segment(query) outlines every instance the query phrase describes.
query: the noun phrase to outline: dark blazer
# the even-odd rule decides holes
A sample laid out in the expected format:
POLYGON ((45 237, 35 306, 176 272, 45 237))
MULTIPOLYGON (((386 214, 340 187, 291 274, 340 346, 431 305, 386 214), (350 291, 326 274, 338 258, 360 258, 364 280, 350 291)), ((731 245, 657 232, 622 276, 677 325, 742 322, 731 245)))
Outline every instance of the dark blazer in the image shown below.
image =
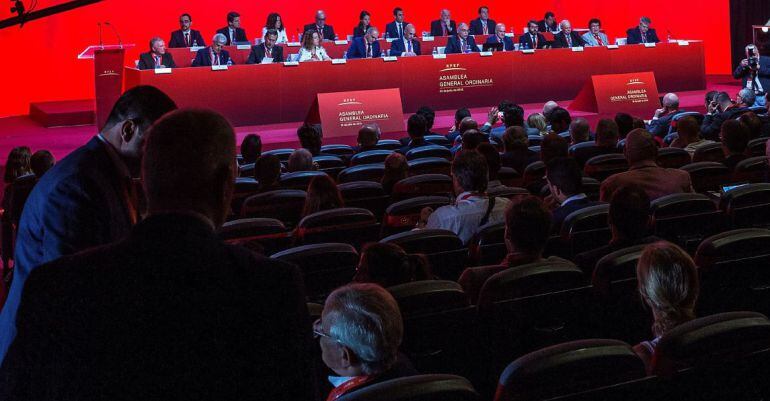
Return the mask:
POLYGON ((176 48, 193 47, 194 43, 198 46, 206 46, 205 42, 202 36, 199 31, 190 29, 190 46, 187 46, 184 39, 184 35, 182 30, 177 30, 172 32, 170 40, 168 46, 170 48, 176 48))
MULTIPOLYGON (((322 39, 327 40, 335 40, 335 36, 334 30, 332 26, 327 24, 328 25, 324 25, 322 35, 322 39)), ((302 32, 312 31, 316 30, 316 26, 315 22, 304 26, 304 31, 302 32)))
POLYGON ((403 38, 403 29, 410 23, 406 22, 402 22, 402 33, 400 36, 398 33, 397 26, 395 21, 391 21, 393 22, 388 23, 385 28, 385 32, 388 36, 388 38, 403 38))
MULTIPOLYGON (((198 50, 195 58, 192 64, 193 67, 206 66, 212 66, 210 55, 210 46, 202 49, 198 50)), ((220 60, 220 65, 227 65, 229 60, 231 63, 231 59, 228 51, 222 49, 219 54, 220 60)))
MULTIPOLYGON (((391 42, 390 55, 393 56, 401 56, 401 54, 407 51, 406 48, 407 48, 405 39, 399 39, 391 42)), ((420 41, 414 39, 411 41, 412 47, 412 51, 417 55, 421 55, 420 41)))
MULTIPOLYGON (((757 72, 757 76, 762 87, 765 93, 770 92, 770 57, 766 56, 760 56, 759 61, 759 68, 757 72)), ((743 67, 739 65, 734 71, 733 74, 734 79, 742 79, 742 88, 746 88, 747 81, 750 77, 750 73, 751 71, 749 67, 743 67)))
MULTIPOLYGON (((470 22, 469 31, 469 35, 483 35, 483 24, 480 18, 476 18, 470 22)), ((496 22, 491 19, 487 19, 486 23, 488 30, 488 34, 494 33, 496 22)))
POLYGON ((521 148, 508 152, 501 153, 501 166, 512 168, 522 175, 528 165, 540 160, 540 154, 532 151, 527 148, 521 148))
MULTIPOLYGON (((560 32, 554 35, 553 48, 565 48, 570 47, 567 41, 566 36, 564 32, 560 32)), ((570 34, 572 42, 572 47, 583 47, 585 44, 585 42, 577 32, 573 31, 570 34)))
MULTIPOLYGON (((515 50, 514 49, 514 44, 512 38, 505 36, 503 39, 502 43, 504 44, 504 50, 509 51, 515 50)), ((500 43, 500 41, 496 34, 492 34, 487 38, 485 43, 500 43)))
POLYGON ((109 154, 105 143, 95 136, 86 144, 75 150, 55 165, 43 176, 27 198, 17 232, 15 255, 14 277, 9 295, 0 315, 0 360, 5 354, 15 332, 16 313, 20 303, 25 281, 34 268, 44 263, 91 247, 116 241, 129 234, 131 227, 131 220, 125 195, 126 184, 109 154))
POLYGON ((654 135, 658 137, 663 138, 668 134, 671 123, 674 116, 675 116, 686 111, 681 109, 667 114, 655 120, 652 120, 648 126, 648 131, 654 135))
MULTIPOLYGON (((260 64, 265 56, 265 46, 261 44, 252 47, 246 63, 249 64, 260 64)), ((271 56, 274 62, 284 62, 283 53, 283 47, 277 45, 273 45, 270 56, 271 56)))
MULTIPOLYGON (((448 38, 444 53, 446 54, 463 53, 462 45, 458 36, 452 36, 448 38)), ((466 40, 471 52, 479 52, 478 48, 473 37, 469 35, 466 40)))
POLYGON ((365 35, 369 27, 371 27, 371 25, 370 25, 365 28, 361 28, 360 26, 356 25, 353 30, 353 37, 361 37, 365 35))
POLYGON ((443 21, 439 20, 435 20, 431 22, 431 26, 430 31, 431 36, 453 36, 457 33, 456 24, 455 20, 450 20, 450 26, 447 35, 443 35, 443 30, 441 25, 443 21))
MULTIPOLYGON (((642 36, 641 32, 638 27, 627 29, 627 44, 636 44, 645 43, 642 40, 642 36)), ((657 35, 655 29, 649 28, 646 35, 646 43, 657 43, 661 41, 660 40, 657 35)))
POLYGON ((744 154, 732 154, 728 156, 721 162, 732 172, 736 171, 735 170, 736 165, 740 162, 748 158, 748 156, 744 154))
POLYGON ((538 22, 539 32, 554 32, 559 30, 559 26, 557 22, 555 20, 553 24, 554 25, 548 26, 547 25, 544 19, 538 22))
POLYGON ((242 28, 235 28, 235 38, 231 38, 229 32, 229 27, 225 27, 215 31, 224 35, 228 38, 227 39, 226 45, 229 46, 239 43, 248 42, 247 36, 245 30, 242 28))
POLYGON ((311 353, 313 345, 301 274, 296 267, 261 257, 244 248, 223 243, 209 224, 199 217, 183 214, 164 214, 149 217, 137 226, 125 240, 57 260, 39 267, 28 279, 18 318, 18 334, 0 371, 0 398, 33 400, 50 398, 107 400, 114 399, 229 399, 312 400, 316 395, 311 353))
MULTIPOLYGON (((520 48, 525 46, 529 49, 534 49, 534 47, 531 35, 528 33, 522 34, 519 38, 520 48)), ((538 32, 537 35, 537 49, 542 49, 548 44, 544 35, 538 32)))
MULTIPOLYGON (((139 62, 137 68, 141 70, 150 69, 154 69, 154 60, 151 52, 148 52, 140 54, 139 62)), ((166 53, 161 56, 161 64, 168 68, 176 68, 176 65, 174 61, 171 53, 166 53)))
POLYGON ((751 111, 747 108, 731 107, 723 112, 711 115, 707 114, 705 116, 701 128, 701 133, 704 138, 715 141, 719 141, 719 134, 722 125, 725 121, 737 118, 742 114, 751 111))
MULTIPOLYGON (((347 58, 350 59, 366 58, 367 48, 364 37, 357 37, 352 39, 350 46, 347 52, 347 58)), ((376 58, 381 56, 381 51, 379 41, 374 41, 372 44, 372 57, 376 58)))
POLYGON ((577 199, 569 202, 565 205, 562 205, 556 208, 552 213, 552 232, 558 234, 564 221, 569 214, 587 207, 598 205, 600 202, 594 202, 587 198, 577 199))

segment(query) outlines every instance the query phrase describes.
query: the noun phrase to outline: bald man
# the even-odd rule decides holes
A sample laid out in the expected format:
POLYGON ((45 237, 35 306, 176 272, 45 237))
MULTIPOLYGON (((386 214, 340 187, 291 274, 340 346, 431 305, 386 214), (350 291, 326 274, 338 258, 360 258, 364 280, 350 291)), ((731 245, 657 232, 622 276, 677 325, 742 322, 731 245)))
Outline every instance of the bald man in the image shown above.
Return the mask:
POLYGON ((563 20, 560 25, 562 31, 554 36, 553 48, 562 48, 583 47, 585 43, 581 36, 576 32, 573 31, 570 21, 566 20, 563 20))
POLYGON ((506 36, 506 27, 503 23, 498 23, 495 27, 495 32, 487 38, 486 43, 496 43, 503 44, 503 51, 514 51, 514 45, 513 41, 511 37, 506 36))
POLYGON ((317 31, 321 36, 323 40, 335 40, 337 36, 336 35, 332 26, 327 24, 326 23, 326 16, 324 10, 317 10, 315 16, 315 23, 308 24, 304 26, 303 32, 313 31, 317 31))
POLYGON ((456 34, 456 22, 451 19, 451 12, 447 9, 442 9, 440 13, 440 19, 431 22, 431 28, 430 32, 431 36, 451 36, 456 34))
POLYGON ((668 134, 671 123, 674 116, 685 111, 679 109, 679 97, 674 93, 667 93, 662 100, 662 108, 657 109, 648 126, 648 131, 655 136, 662 138, 668 134))

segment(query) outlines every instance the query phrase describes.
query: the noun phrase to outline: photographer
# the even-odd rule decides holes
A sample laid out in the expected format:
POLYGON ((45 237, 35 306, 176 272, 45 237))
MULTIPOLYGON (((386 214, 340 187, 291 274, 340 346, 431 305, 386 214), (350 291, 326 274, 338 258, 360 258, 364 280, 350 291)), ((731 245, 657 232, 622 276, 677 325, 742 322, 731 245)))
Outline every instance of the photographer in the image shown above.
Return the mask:
POLYGON ((742 79, 742 87, 753 90, 756 96, 756 101, 755 106, 765 106, 765 93, 770 91, 770 57, 764 56, 760 56, 758 50, 754 44, 750 44, 745 47, 746 54, 746 58, 741 61, 739 66, 735 70, 733 74, 735 79, 742 79))

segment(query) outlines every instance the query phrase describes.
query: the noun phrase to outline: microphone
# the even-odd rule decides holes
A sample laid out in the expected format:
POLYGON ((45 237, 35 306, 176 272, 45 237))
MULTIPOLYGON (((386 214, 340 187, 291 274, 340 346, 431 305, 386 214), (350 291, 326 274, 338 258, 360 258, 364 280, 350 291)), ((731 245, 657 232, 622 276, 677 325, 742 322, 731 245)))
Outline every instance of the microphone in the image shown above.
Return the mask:
POLYGON ((99 44, 102 48, 103 46, 103 41, 102 28, 102 24, 101 22, 97 22, 97 23, 99 30, 99 44))
POLYGON ((110 21, 105 21, 105 25, 110 26, 116 36, 118 40, 118 44, 122 47, 122 42, 121 38, 114 25, 109 22, 110 21))

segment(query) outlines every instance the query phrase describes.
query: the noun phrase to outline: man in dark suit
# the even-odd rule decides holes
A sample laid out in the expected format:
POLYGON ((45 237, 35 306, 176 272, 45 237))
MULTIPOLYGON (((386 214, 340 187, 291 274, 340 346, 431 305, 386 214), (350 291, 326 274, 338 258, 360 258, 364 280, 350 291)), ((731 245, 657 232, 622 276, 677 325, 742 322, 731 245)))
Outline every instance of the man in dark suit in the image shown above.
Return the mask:
POLYGON ((332 26, 325 23, 326 18, 324 10, 317 10, 315 17, 315 23, 304 25, 304 32, 313 31, 317 31, 321 37, 322 40, 336 40, 336 36, 334 30, 332 26))
POLYGON ((556 21, 555 14, 551 11, 547 11, 544 16, 544 19, 538 22, 538 27, 540 32, 547 32, 558 33, 560 30, 559 23, 558 25, 556 21))
POLYGON ((495 27, 495 33, 487 38, 486 43, 499 43, 503 44, 503 51, 514 51, 514 45, 513 41, 510 37, 506 36, 506 28, 504 24, 498 23, 495 27))
POLYGON ((42 177, 27 199, 18 229, 15 251, 14 277, 9 295, 0 315, 0 360, 4 356, 15 334, 15 323, 24 284, 31 271, 41 264, 91 247, 116 241, 127 235, 139 216, 136 192, 132 179, 139 175, 131 168, 136 166, 141 155, 145 132, 153 122, 177 106, 169 97, 154 87, 140 86, 129 90, 121 96, 113 108, 104 127, 98 135, 60 161, 42 177))
MULTIPOLYGON (((701 133, 704 138, 709 140, 718 141, 718 136, 722 125, 725 121, 734 119, 738 117, 742 114, 751 110, 740 102, 733 103, 729 95, 725 92, 720 92, 711 103, 707 106, 707 113, 703 121, 701 128, 701 133)), ((742 92, 748 98, 752 98, 752 105, 753 103, 754 93, 749 89, 745 88, 739 91, 739 96, 742 92)))
POLYGON ((656 110, 653 117, 648 126, 648 131, 656 137, 663 138, 667 136, 673 117, 685 111, 679 109, 679 99, 677 95, 673 93, 667 93, 663 98, 661 103, 663 107, 656 110))
POLYGON ((253 46, 247 60, 247 64, 260 64, 267 58, 271 62, 283 62, 283 47, 275 45, 278 35, 277 31, 273 29, 269 29, 264 36, 262 44, 253 46))
POLYGON ((158 37, 154 37, 150 41, 149 47, 151 51, 140 54, 139 62, 137 68, 141 70, 160 68, 176 68, 176 65, 171 54, 166 52, 165 44, 164 40, 158 37))
POLYGON ((469 36, 469 30, 468 25, 464 23, 459 23, 457 35, 448 38, 444 53, 449 54, 461 53, 478 52, 479 50, 475 42, 474 37, 469 36))
POLYGON ((755 92, 756 100, 755 106, 766 106, 765 94, 770 93, 770 57, 766 56, 760 56, 754 44, 750 44, 745 48, 746 58, 742 60, 737 68, 733 71, 733 78, 742 80, 741 88, 750 88, 755 92))
POLYGON ((655 30, 649 27, 651 23, 651 19, 647 17, 641 17, 638 27, 632 28, 627 30, 627 44, 656 43, 660 42, 655 30))
POLYGON ((431 22, 431 26, 430 35, 435 37, 436 36, 451 36, 456 34, 456 25, 455 21, 451 19, 451 15, 449 9, 442 9, 440 15, 440 19, 431 22))
POLYGON ((402 8, 396 7, 393 11, 394 21, 386 24, 386 28, 385 33, 387 38, 396 39, 402 39, 404 36, 404 32, 406 27, 408 23, 404 21, 404 13, 402 8))
POLYGON ((407 24, 405 28, 404 38, 391 42, 390 56, 417 56, 421 55, 420 42, 414 39, 416 31, 415 27, 411 24, 407 24))
POLYGON ((181 15, 179 21, 181 29, 172 32, 168 48, 174 48, 193 47, 206 46, 205 42, 199 31, 191 29, 192 20, 189 14, 186 13, 181 15))
POLYGON ((378 29, 374 27, 370 27, 367 31, 366 35, 362 37, 357 37, 352 40, 349 48, 346 54, 348 59, 371 58, 377 58, 381 56, 381 50, 379 42, 376 38, 380 35, 378 29))
POLYGON ((546 38, 542 34, 538 32, 539 29, 536 21, 530 20, 528 23, 528 32, 519 38, 520 48, 527 49, 541 49, 546 47, 547 43, 546 38))
POLYGON ((227 20, 228 26, 227 26, 216 31, 218 33, 224 34, 227 40, 225 45, 230 46, 243 43, 248 43, 248 41, 245 29, 241 28, 240 14, 234 11, 232 11, 227 14, 227 20))
POLYGON ((489 19, 489 10, 487 6, 481 6, 478 10, 479 17, 475 19, 470 22, 470 35, 482 35, 487 36, 494 32, 494 28, 496 24, 495 20, 489 19))
POLYGON ((220 115, 210 111, 182 110, 166 115, 149 130, 142 168, 143 187, 148 200, 148 217, 131 230, 126 239, 42 265, 28 278, 18 318, 18 334, 0 371, 0 399, 47 399, 53 394, 62 399, 238 399, 315 400, 311 329, 301 275, 296 267, 261 257, 242 247, 225 244, 216 235, 228 213, 236 168, 235 136, 231 125, 220 115))
POLYGON ((577 163, 574 159, 566 157, 557 157, 548 162, 546 172, 546 182, 554 199, 558 201, 560 205, 552 213, 552 233, 559 233, 563 222, 569 214, 576 211, 587 207, 596 205, 597 203, 590 200, 582 190, 582 177, 581 170, 577 163))
POLYGON ((557 33, 554 38, 553 48, 560 48, 583 47, 585 43, 581 36, 576 32, 572 31, 571 23, 567 20, 563 20, 560 24, 561 28, 561 32, 557 33))
POLYGON ((198 50, 195 58, 192 64, 193 67, 219 65, 225 65, 232 64, 228 51, 224 50, 223 47, 227 40, 224 34, 218 33, 213 37, 211 46, 198 50))

